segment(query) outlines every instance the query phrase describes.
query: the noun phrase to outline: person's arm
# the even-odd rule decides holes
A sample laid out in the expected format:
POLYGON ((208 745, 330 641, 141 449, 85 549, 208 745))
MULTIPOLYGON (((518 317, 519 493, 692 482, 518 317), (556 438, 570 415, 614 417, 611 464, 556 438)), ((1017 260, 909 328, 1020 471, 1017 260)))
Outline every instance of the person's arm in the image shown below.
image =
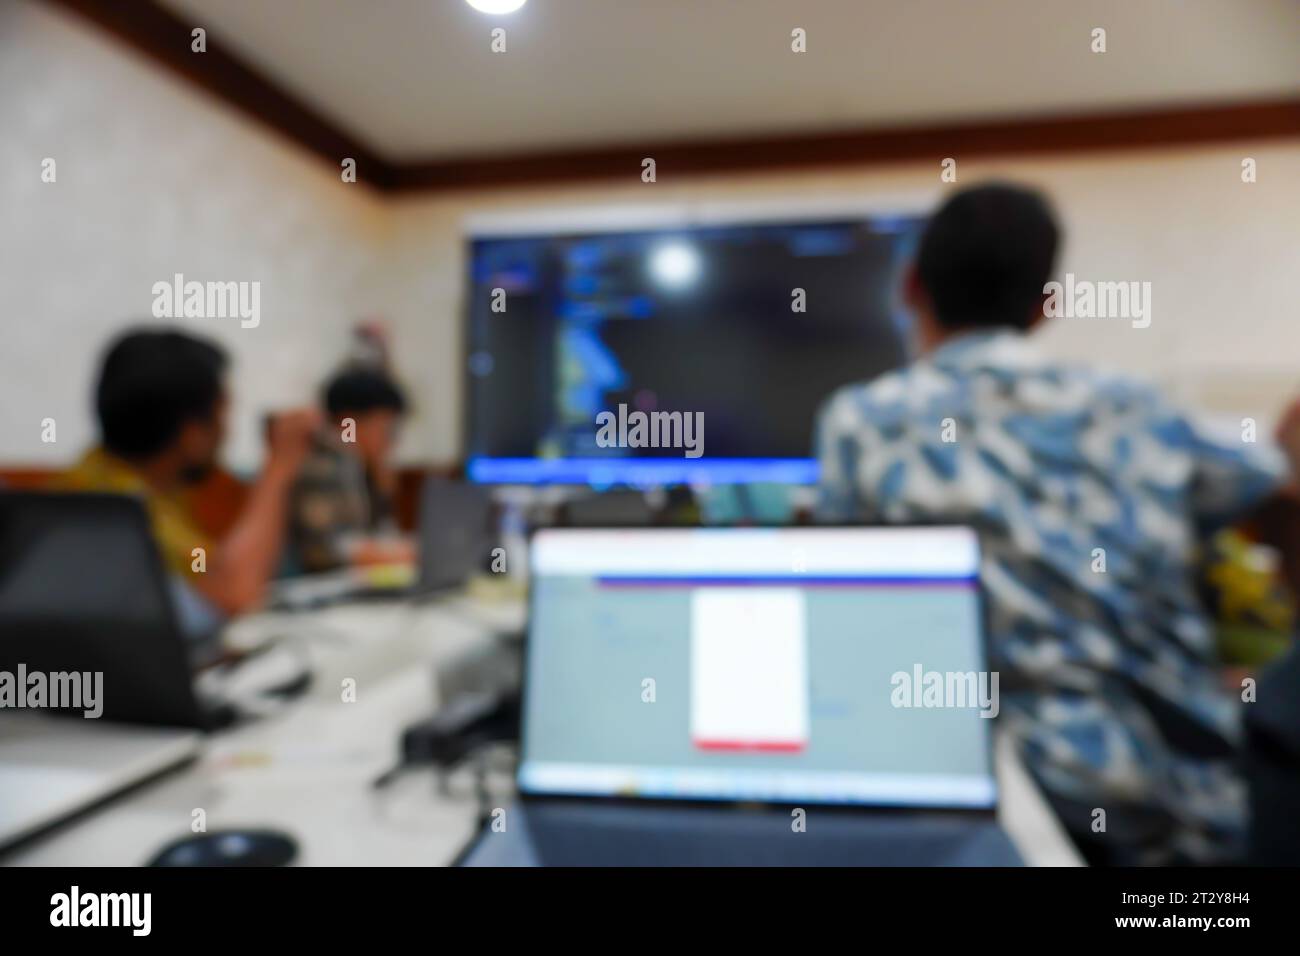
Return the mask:
POLYGON ((1294 485, 1280 489, 1262 501, 1248 516, 1243 524, 1243 529, 1247 536, 1276 550, 1280 554, 1282 575, 1293 596, 1300 599, 1300 491, 1294 485))
POLYGON ((224 612, 233 614, 248 610, 259 602, 280 558, 287 521, 288 492, 304 459, 310 450, 312 437, 319 425, 320 414, 312 409, 276 415, 269 428, 267 464, 252 488, 247 502, 234 526, 220 543, 207 573, 194 579, 195 589, 224 612))
POLYGON ((1284 576, 1294 596, 1300 599, 1300 400, 1296 400, 1283 414, 1276 430, 1276 439, 1287 460, 1290 470, 1290 483, 1276 491, 1262 502, 1249 517, 1248 530, 1260 541, 1275 548, 1281 555, 1284 576))
POLYGON ((835 395, 818 410, 814 428, 814 451, 818 464, 818 494, 814 512, 815 519, 821 523, 839 523, 849 521, 856 517, 856 495, 852 480, 852 464, 846 460, 843 430, 837 416, 835 395))

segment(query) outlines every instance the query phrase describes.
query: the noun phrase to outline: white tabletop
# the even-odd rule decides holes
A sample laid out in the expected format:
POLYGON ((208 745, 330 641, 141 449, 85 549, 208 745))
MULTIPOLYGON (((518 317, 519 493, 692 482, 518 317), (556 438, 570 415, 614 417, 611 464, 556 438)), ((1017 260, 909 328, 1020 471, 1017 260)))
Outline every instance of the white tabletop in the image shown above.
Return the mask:
MULTIPOLYGON (((425 606, 370 602, 305 613, 259 615, 241 622, 229 636, 236 644, 281 638, 305 649, 316 669, 311 690, 280 712, 209 737, 198 760, 4 856, 5 865, 137 865, 145 863, 168 842, 190 835, 196 808, 205 811, 207 830, 253 827, 285 830, 299 842, 299 865, 443 865, 451 862, 475 832, 477 802, 468 770, 452 776, 445 793, 436 786, 432 770, 413 770, 378 791, 371 783, 396 763, 399 738, 404 727, 431 714, 438 704, 434 669, 491 642, 491 630, 522 626, 523 606, 516 602, 488 604, 454 599, 425 606), (344 702, 340 687, 347 677, 356 681, 356 702, 344 702)), ((1078 865, 1078 856, 1005 741, 997 747, 997 766, 1002 795, 1001 821, 1027 861, 1037 865, 1078 865)), ((494 795, 509 799, 501 775, 495 775, 494 795)))

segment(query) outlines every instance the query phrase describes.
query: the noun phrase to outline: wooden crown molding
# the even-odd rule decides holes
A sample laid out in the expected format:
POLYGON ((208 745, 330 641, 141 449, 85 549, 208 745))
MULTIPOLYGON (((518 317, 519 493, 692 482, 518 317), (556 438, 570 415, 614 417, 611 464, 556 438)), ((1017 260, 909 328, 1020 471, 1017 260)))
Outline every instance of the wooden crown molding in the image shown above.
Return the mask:
POLYGON ((444 158, 393 163, 268 78, 208 31, 206 54, 191 53, 191 25, 151 0, 46 0, 91 20, 131 47, 338 167, 344 157, 356 158, 358 179, 390 194, 537 185, 622 178, 638 181, 643 158, 654 157, 658 175, 706 174, 875 164, 974 156, 1091 152, 1220 143, 1242 140, 1300 136, 1300 97, 1032 118, 998 119, 820 134, 797 134, 708 140, 646 142, 627 145, 444 158))

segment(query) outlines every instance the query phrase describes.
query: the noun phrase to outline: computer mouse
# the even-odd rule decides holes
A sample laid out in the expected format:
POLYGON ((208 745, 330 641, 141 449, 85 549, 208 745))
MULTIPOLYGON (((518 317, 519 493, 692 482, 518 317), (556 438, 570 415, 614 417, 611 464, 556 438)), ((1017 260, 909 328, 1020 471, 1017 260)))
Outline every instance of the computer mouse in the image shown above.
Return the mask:
POLYGON ((176 840, 163 849, 148 865, 163 867, 258 867, 287 865, 296 856, 297 844, 293 838, 283 833, 269 830, 227 830, 200 834, 176 840))

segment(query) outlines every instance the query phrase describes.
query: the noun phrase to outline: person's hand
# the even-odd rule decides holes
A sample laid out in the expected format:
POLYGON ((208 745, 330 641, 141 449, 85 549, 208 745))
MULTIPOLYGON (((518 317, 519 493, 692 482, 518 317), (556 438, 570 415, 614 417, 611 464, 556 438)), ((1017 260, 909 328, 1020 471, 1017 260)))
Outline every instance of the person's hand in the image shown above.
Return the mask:
POLYGON ((415 569, 418 557, 416 544, 409 536, 390 535, 367 535, 359 537, 350 542, 348 548, 348 561, 356 567, 401 565, 415 569))
POLYGON ((1300 482, 1300 397, 1293 400, 1281 415, 1276 430, 1275 437, 1290 463, 1293 480, 1300 482))
POLYGON ((268 459, 268 469, 290 477, 296 475, 303 462, 312 449, 314 438, 321 426, 322 418, 320 411, 314 408, 300 408, 277 413, 269 419, 267 431, 268 459))

